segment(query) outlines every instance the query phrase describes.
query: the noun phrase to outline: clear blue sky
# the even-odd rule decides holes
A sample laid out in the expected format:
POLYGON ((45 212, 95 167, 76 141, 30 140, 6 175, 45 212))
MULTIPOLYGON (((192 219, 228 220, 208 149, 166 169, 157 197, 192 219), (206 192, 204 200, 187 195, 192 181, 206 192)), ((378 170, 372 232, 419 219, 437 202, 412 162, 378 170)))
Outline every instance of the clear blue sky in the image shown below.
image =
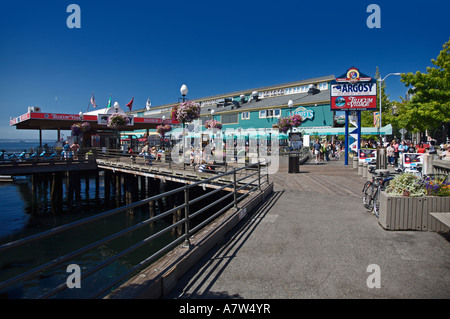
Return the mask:
MULTIPOLYGON (((392 72, 425 72, 450 36, 449 18, 450 2, 445 0, 411 1, 350 0, 346 1, 258 1, 254 0, 200 1, 113 1, 59 0, 2 2, 0 14, 0 82, 0 137, 38 138, 36 131, 19 131, 9 126, 9 118, 25 113, 28 106, 40 106, 44 112, 75 113, 86 111, 92 91, 100 108, 105 106, 110 95, 123 106, 135 96, 134 109, 143 108, 149 96, 153 106, 176 102, 180 94, 179 89, 184 82, 189 87, 189 99, 334 74, 339 76, 352 66, 358 67, 362 72, 373 76, 378 65, 382 76, 392 72), (72 2, 81 7, 81 29, 69 29, 65 23, 69 14, 65 11, 72 2), (381 7, 381 29, 367 28, 367 6, 373 2, 381 7)), ((386 82, 391 101, 405 95, 406 89, 397 76, 390 76, 386 82)), ((56 138, 56 133, 44 134, 44 138, 56 138)))

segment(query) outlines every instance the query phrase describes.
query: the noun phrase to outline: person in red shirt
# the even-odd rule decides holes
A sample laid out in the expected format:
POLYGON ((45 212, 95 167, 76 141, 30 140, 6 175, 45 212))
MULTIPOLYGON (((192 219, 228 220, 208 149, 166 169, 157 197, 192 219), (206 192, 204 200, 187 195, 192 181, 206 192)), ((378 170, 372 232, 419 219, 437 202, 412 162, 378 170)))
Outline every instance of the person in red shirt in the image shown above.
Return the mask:
POLYGON ((419 153, 426 153, 426 150, 423 144, 424 143, 420 143, 416 148, 416 152, 419 153))
POLYGON ((394 161, 396 167, 398 164, 399 152, 399 148, 398 150, 399 146, 398 141, 394 139, 393 142, 392 147, 393 145, 394 151, 394 161))

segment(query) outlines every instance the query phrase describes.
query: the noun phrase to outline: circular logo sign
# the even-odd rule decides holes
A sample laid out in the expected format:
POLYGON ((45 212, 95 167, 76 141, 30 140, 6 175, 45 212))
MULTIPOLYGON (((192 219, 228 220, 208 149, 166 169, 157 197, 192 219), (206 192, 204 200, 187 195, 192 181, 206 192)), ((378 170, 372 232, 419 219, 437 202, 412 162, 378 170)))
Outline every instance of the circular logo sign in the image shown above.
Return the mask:
POLYGON ((335 104, 338 107, 344 107, 346 102, 345 98, 343 97, 338 97, 337 99, 336 97, 335 104))
POLYGON ((354 83, 359 81, 360 79, 360 74, 358 70, 359 69, 354 68, 350 68, 347 73, 347 81, 351 83, 354 83))

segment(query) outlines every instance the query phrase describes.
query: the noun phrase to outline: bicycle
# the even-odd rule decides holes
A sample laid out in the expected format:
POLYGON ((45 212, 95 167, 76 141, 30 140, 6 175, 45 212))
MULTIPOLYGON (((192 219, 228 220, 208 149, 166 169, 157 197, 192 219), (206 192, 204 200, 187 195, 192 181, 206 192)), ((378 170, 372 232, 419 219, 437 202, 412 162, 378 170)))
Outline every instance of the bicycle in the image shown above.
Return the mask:
POLYGON ((374 211, 376 217, 379 217, 380 199, 380 193, 389 185, 389 181, 394 178, 391 173, 387 170, 379 169, 375 169, 375 166, 370 166, 369 171, 372 175, 372 180, 365 183, 362 192, 362 196, 363 204, 366 209, 370 211, 374 211))

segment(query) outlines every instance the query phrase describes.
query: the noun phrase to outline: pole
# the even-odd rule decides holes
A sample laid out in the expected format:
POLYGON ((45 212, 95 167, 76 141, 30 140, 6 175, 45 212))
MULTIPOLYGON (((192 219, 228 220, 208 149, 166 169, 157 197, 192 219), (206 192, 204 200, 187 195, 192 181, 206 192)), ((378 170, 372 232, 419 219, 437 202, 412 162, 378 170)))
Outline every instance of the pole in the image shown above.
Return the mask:
POLYGON ((357 111, 357 115, 358 133, 357 151, 357 153, 358 155, 361 147, 361 133, 362 129, 361 120, 361 111, 357 111))
POLYGON ((379 80, 378 78, 379 84, 379 115, 378 132, 380 144, 381 147, 382 145, 381 133, 382 117, 382 102, 381 89, 381 85, 382 83, 381 74, 379 80))
POLYGON ((351 111, 346 110, 345 113, 345 143, 344 147, 345 151, 345 165, 348 165, 348 154, 349 144, 348 146, 349 140, 349 131, 348 127, 349 121, 349 112, 351 111))

